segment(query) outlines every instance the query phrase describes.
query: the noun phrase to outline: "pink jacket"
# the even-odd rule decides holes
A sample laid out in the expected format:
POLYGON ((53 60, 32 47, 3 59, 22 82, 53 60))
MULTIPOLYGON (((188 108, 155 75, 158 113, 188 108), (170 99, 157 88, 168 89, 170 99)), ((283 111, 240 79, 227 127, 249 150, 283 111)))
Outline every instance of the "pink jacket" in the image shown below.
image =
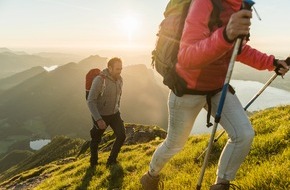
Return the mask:
MULTIPOLYGON (((222 27, 216 29, 212 32, 209 31, 208 24, 213 7, 211 0, 194 0, 190 8, 186 21, 181 40, 180 48, 178 56, 178 62, 176 65, 176 70, 179 76, 181 76, 187 83, 187 88, 202 91, 209 91, 218 89, 223 86, 232 52, 234 44, 226 41, 223 36, 223 31, 230 18, 231 14, 240 10, 242 0, 223 0, 222 2, 224 10, 220 13, 220 18, 223 23, 222 27)), ((237 56, 237 60, 245 64, 260 70, 274 70, 273 62, 274 58, 273 54, 269 56, 256 50, 245 44, 242 49, 242 53, 237 56)))

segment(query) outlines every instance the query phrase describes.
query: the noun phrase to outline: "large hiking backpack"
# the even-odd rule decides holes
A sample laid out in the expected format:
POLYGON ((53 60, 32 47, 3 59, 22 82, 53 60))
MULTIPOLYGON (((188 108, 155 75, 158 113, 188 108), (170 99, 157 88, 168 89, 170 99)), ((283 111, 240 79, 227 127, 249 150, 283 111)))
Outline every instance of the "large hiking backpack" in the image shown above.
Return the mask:
MULTIPOLYGON (((159 31, 157 35, 157 41, 154 49, 152 53, 152 66, 156 68, 157 72, 163 77, 163 83, 169 87, 177 96, 181 96, 186 93, 187 84, 182 78, 178 76, 175 70, 175 66, 177 62, 177 56, 179 49, 180 41, 185 21, 190 5, 194 0, 170 0, 165 10, 164 15, 164 19, 161 23, 159 27, 159 31)), ((211 14, 211 18, 208 24, 210 30, 212 31, 214 26, 221 27, 221 22, 219 18, 220 13, 222 8, 221 4, 221 0, 211 0, 213 4, 213 10, 211 14)))
POLYGON ((98 75, 102 76, 103 80, 101 96, 103 94, 105 87, 105 75, 104 77, 101 73, 101 70, 97 68, 93 69, 91 69, 86 75, 85 81, 86 97, 87 100, 88 96, 88 95, 91 88, 91 86, 95 77, 99 76, 98 75))

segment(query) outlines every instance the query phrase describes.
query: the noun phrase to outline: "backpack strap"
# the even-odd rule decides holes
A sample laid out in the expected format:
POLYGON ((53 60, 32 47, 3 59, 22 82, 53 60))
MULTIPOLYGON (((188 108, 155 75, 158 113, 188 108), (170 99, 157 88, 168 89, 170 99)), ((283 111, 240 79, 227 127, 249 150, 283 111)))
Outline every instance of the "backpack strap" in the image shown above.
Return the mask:
POLYGON ((210 121, 211 111, 212 106, 211 103, 211 99, 213 95, 214 97, 214 94, 207 94, 206 97, 206 101, 208 106, 207 117, 207 124, 206 125, 208 128, 212 126, 213 125, 210 121))
POLYGON ((220 14, 223 10, 222 3, 221 1, 223 0, 211 0, 213 7, 213 11, 212 11, 208 25, 209 28, 212 32, 215 26, 220 27, 222 26, 222 21, 220 19, 220 14))
POLYGON ((120 97, 118 101, 118 105, 120 108, 120 104, 122 93, 123 80, 121 76, 120 81, 120 97))
MULTIPOLYGON (((211 0, 213 7, 212 14, 211 12, 210 19, 208 25, 210 31, 213 31, 215 26, 220 27, 222 26, 222 22, 220 19, 220 15, 223 10, 222 4, 221 0, 211 0)), ((211 102, 211 98, 220 91, 222 90, 220 89, 216 90, 216 91, 206 94, 206 101, 208 106, 207 119, 207 127, 211 127, 213 125, 210 121, 211 111, 212 107, 211 102)))
MULTIPOLYGON (((211 98, 215 95, 220 91, 223 89, 219 89, 219 90, 214 91, 210 93, 206 94, 206 101, 208 106, 207 119, 207 125, 206 125, 208 128, 212 126, 213 125, 210 121, 211 111, 212 107, 211 102, 211 98)), ((230 93, 234 95, 235 94, 235 90, 234 89, 230 84, 228 89, 230 93)))
POLYGON ((103 80, 102 85, 101 91, 101 95, 102 97, 105 90, 106 86, 106 79, 105 81, 106 77, 106 76, 101 73, 100 75, 103 80))

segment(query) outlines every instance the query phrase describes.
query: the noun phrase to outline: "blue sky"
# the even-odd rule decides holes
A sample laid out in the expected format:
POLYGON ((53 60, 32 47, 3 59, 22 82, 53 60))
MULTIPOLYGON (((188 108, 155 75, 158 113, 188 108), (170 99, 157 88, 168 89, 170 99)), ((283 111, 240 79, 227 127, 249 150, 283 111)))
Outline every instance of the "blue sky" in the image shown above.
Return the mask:
MULTIPOLYGON (((166 0, 0 0, 0 47, 16 48, 51 48, 55 47, 72 48, 116 49, 121 48, 146 49, 150 49, 154 46, 159 23, 163 17, 162 13, 168 1, 166 0)), ((289 0, 256 0, 255 6, 263 21, 259 21, 255 15, 252 21, 251 34, 251 45, 268 53, 281 54, 278 56, 286 56, 290 54, 290 41, 289 37, 290 25, 289 0)))

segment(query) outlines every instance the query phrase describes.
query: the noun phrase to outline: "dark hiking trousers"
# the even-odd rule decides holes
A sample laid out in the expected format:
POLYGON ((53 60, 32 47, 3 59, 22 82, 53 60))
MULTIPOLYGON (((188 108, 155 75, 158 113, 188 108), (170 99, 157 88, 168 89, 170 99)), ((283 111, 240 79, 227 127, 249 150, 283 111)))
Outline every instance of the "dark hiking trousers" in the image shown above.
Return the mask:
MULTIPOLYGON (((114 132, 116 139, 113 145, 110 155, 108 159, 108 163, 115 162, 116 162, 117 157, 124 142, 126 137, 125 132, 123 121, 120 116, 120 112, 116 112, 118 113, 112 115, 106 116, 102 116, 102 119, 105 121, 106 125, 111 127, 114 132)), ((90 130, 91 140, 90 148, 91 154, 91 159, 90 161, 92 165, 96 165, 98 160, 98 146, 101 141, 103 133, 105 132, 105 129, 99 129, 97 126, 97 122, 93 120, 94 124, 93 128, 90 130)))

